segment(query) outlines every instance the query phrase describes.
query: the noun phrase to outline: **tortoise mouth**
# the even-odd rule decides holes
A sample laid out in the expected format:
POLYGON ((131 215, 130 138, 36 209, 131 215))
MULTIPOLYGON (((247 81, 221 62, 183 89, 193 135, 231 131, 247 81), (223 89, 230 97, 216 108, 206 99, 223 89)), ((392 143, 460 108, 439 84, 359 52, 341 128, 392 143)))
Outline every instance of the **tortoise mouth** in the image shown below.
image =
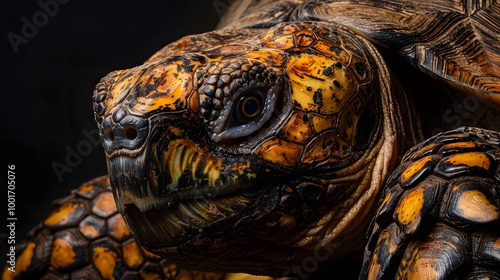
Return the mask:
POLYGON ((205 240, 206 242, 195 242, 196 247, 208 245, 210 240, 239 231, 246 225, 272 212, 277 204, 266 200, 277 186, 280 175, 257 158, 238 156, 222 156, 210 151, 188 139, 174 139, 163 136, 164 141, 153 141, 156 145, 146 147, 141 154, 132 157, 125 155, 108 158, 108 170, 114 195, 118 210, 123 216, 129 228, 142 245, 152 250, 178 246, 195 239, 205 240))
POLYGON ((242 230, 245 226, 254 222, 261 217, 270 213, 274 208, 267 205, 266 209, 260 209, 260 203, 266 195, 270 193, 272 188, 270 186, 265 188, 251 188, 244 192, 238 192, 214 198, 198 198, 187 200, 174 200, 165 207, 141 211, 137 205, 133 203, 124 205, 123 216, 130 230, 143 246, 153 251, 160 250, 164 253, 170 249, 174 252, 180 247, 189 248, 193 250, 201 250, 212 246, 215 240, 242 230))

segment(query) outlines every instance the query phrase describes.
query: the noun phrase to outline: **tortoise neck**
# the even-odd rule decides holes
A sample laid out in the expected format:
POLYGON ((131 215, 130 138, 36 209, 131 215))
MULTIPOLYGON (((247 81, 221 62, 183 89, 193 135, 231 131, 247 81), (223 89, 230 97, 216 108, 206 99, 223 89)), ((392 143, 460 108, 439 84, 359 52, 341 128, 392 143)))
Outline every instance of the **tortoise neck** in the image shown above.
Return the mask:
POLYGON ((366 241, 366 230, 371 220, 366 218, 374 215, 386 179, 407 150, 422 139, 419 122, 412 104, 410 100, 395 77, 389 70, 380 54, 371 44, 366 44, 378 66, 380 91, 379 113, 381 116, 378 125, 377 137, 366 151, 364 155, 347 169, 337 172, 333 180, 329 181, 329 190, 330 196, 342 200, 338 203, 332 203, 333 207, 318 223, 317 229, 324 225, 325 234, 322 235, 322 240, 316 243, 324 246, 333 244, 337 246, 332 259, 343 258, 350 255, 354 255, 362 249, 366 241), (345 183, 349 184, 349 188, 345 188, 345 183), (360 241, 354 244, 353 240, 360 241))

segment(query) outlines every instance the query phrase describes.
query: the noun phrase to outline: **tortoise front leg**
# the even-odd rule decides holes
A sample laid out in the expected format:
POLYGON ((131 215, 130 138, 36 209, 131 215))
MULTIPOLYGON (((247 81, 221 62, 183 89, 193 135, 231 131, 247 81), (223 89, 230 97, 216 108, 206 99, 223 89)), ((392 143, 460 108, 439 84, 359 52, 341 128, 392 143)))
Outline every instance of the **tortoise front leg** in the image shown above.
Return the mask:
POLYGON ((500 279, 500 133, 476 128, 464 127, 438 135, 411 149, 404 157, 402 163, 388 179, 377 213, 373 220, 369 231, 371 235, 365 250, 364 263, 359 279, 500 279))

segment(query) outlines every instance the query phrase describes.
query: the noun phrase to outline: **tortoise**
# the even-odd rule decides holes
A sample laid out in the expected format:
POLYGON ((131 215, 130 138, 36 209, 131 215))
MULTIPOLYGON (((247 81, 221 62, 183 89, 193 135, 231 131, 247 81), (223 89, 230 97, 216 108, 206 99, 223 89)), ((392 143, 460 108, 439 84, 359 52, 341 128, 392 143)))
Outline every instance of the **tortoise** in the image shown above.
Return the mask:
MULTIPOLYGON (((135 68, 113 71, 99 81, 92 95, 94 114, 100 132, 109 174, 86 183, 57 203, 58 207, 17 248, 17 276, 54 278, 155 279, 260 279, 258 275, 299 279, 331 279, 350 262, 360 262, 358 270, 342 278, 377 279, 500 279, 500 75, 500 4, 493 1, 386 1, 364 0, 332 1, 235 1, 214 31, 188 36, 172 42, 135 68)), ((6 268, 4 278, 14 277, 6 268)))

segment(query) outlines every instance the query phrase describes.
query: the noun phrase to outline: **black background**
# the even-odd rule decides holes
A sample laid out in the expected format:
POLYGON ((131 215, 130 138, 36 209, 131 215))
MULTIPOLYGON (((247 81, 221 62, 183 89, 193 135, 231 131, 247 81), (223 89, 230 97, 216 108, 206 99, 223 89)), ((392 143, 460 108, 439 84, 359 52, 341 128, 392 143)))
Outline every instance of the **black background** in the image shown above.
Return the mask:
MULTIPOLYGON (((44 20, 42 13, 47 14, 36 0, 31 0, 4 2, 1 12, 1 48, 0 103, 1 109, 0 128, 2 169, 1 200, 0 218, 7 216, 7 164, 16 166, 16 240, 21 241, 30 229, 50 213, 52 200, 69 194, 71 190, 88 180, 106 173, 104 153, 101 145, 90 145, 82 130, 90 131, 95 130, 91 102, 91 94, 96 83, 110 71, 132 67, 140 64, 165 45, 185 35, 200 33, 214 29, 221 13, 231 0, 132 1, 72 0, 65 4, 60 4, 54 0, 40 0, 45 3, 58 3, 58 10, 44 20), (28 42, 20 44, 17 54, 8 39, 9 32, 23 36, 24 17, 33 24, 37 19, 39 27, 29 35, 28 42), (90 148, 75 167, 70 167, 66 161, 70 150, 82 149, 84 145, 90 148), (52 166, 55 162, 68 166, 73 171, 64 173, 60 182, 52 166)), ((0 250, 1 267, 5 262, 8 231, 6 217, 0 219, 0 250)))

